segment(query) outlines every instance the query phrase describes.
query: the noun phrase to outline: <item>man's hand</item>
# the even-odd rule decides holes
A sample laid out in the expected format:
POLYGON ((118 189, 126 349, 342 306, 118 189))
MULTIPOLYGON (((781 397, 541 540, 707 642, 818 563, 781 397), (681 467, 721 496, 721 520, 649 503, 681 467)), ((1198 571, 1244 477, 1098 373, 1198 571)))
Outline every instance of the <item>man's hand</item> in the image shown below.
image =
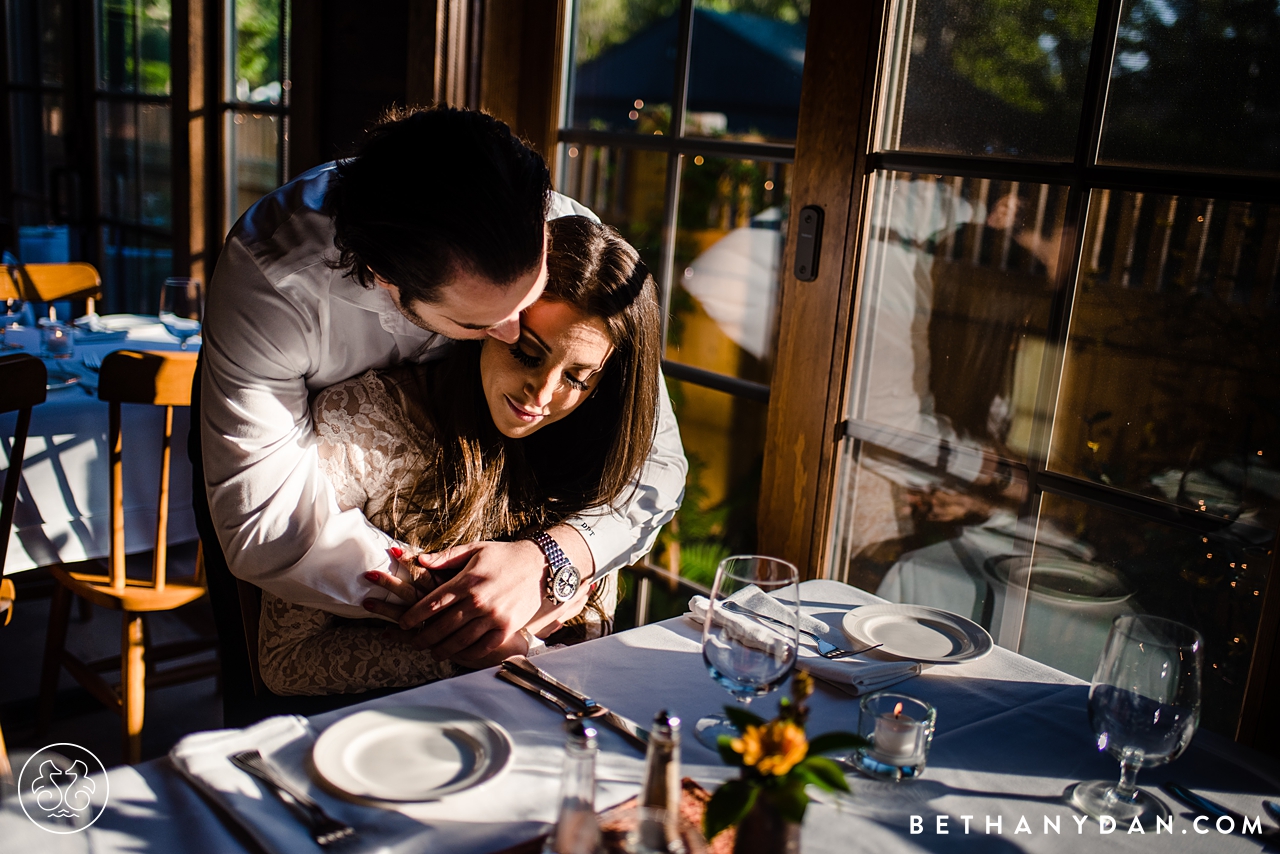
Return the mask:
MULTIPOLYGON (((408 630, 421 626, 413 645, 421 650, 429 648, 437 659, 482 659, 495 652, 524 626, 562 610, 544 597, 546 558, 532 541, 473 543, 418 557, 420 565, 429 570, 460 570, 457 575, 418 601, 399 617, 400 628, 408 630)), ((550 531, 573 564, 582 572, 584 588, 593 574, 594 563, 586 543, 575 529, 563 525, 550 531)))

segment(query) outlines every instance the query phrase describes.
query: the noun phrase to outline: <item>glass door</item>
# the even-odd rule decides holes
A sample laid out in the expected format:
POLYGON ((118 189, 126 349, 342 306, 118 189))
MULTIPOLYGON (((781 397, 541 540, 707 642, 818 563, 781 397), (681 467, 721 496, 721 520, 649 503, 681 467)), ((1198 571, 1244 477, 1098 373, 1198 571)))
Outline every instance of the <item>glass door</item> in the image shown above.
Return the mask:
POLYGON ((887 8, 860 232, 856 319, 847 376, 826 573, 893 600, 942 607, 980 621, 1001 644, 1088 680, 1114 615, 1155 613, 1193 625, 1206 636, 1205 727, 1234 736, 1254 654, 1280 517, 1280 117, 1280 21, 1271 2, 1214 5, 1143 0, 1017 2, 900 0, 887 8))

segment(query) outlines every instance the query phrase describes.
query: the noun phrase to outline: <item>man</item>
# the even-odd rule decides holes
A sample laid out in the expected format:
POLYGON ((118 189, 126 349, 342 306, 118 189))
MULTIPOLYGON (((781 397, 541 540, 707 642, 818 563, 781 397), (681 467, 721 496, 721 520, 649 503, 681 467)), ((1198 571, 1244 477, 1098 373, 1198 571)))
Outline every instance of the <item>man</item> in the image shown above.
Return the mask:
MULTIPOLYGON (((346 616, 367 617, 362 601, 386 595, 365 573, 409 574, 394 557, 401 546, 355 511, 340 512, 332 488, 318 470, 308 403, 313 392, 372 368, 428 359, 452 339, 492 337, 514 344, 519 335, 519 313, 538 298, 546 281, 544 219, 589 211, 551 192, 546 164, 500 122, 481 113, 441 108, 401 112, 376 126, 355 158, 313 169, 258 202, 231 231, 209 287, 200 382, 200 434, 209 516, 201 515, 202 535, 215 534, 233 574, 287 600, 346 616)), ((537 617, 545 623, 574 604, 549 584, 561 548, 585 583, 643 555, 679 503, 686 469, 678 433, 664 388, 657 440, 632 501, 547 531, 553 541, 473 544, 422 558, 422 568, 462 571, 405 611, 400 626, 417 630, 414 643, 439 658, 483 656, 537 617)))

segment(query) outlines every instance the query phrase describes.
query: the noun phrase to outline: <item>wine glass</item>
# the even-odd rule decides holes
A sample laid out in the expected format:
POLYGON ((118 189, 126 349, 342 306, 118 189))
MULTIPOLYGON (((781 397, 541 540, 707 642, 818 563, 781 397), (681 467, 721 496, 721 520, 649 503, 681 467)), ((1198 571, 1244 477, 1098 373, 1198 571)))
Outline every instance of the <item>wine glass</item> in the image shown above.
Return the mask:
MULTIPOLYGON (((728 557, 719 563, 709 601, 702 634, 702 655, 711 677, 745 707, 752 698, 766 695, 787 680, 795 664, 799 646, 800 611, 798 589, 799 573, 794 565, 775 558, 748 555, 728 557), (756 622, 736 614, 732 619, 716 619, 724 608, 724 602, 750 587, 770 595, 781 608, 773 609, 792 626, 789 630, 761 622, 756 624, 758 630, 748 634, 741 629, 741 621, 756 622)), ((712 715, 701 718, 695 726, 695 736, 706 746, 715 749, 720 735, 737 736, 739 731, 725 715, 712 715)))
POLYGON ((186 350, 188 339, 200 334, 204 302, 204 295, 201 280, 196 278, 172 277, 166 279, 161 291, 159 307, 159 319, 169 333, 180 341, 180 349, 186 350))
POLYGON ((1154 827, 1157 819, 1169 819, 1170 812, 1163 802, 1135 786, 1138 769, 1167 763, 1180 756, 1192 739, 1200 717, 1203 640, 1198 631, 1179 623, 1154 616, 1129 614, 1114 619, 1089 692, 1089 715, 1099 749, 1108 751, 1121 762, 1121 777, 1116 785, 1103 780, 1074 784, 1066 793, 1069 803, 1093 818, 1111 816, 1118 824, 1131 825, 1135 816, 1144 830, 1154 827))

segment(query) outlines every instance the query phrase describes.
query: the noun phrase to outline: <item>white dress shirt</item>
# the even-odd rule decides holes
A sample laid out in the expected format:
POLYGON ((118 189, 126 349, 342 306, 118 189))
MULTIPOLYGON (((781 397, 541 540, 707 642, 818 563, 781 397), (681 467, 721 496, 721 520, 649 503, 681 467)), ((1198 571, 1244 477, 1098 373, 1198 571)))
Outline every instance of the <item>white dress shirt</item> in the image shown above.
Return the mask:
MULTIPOLYGON (((367 289, 325 263, 336 258, 331 218, 320 210, 335 165, 329 163, 301 175, 256 203, 230 231, 209 289, 202 341, 201 431, 206 487, 213 521, 232 573, 286 600, 346 616, 368 617, 360 602, 386 593, 362 577, 370 569, 388 570, 393 539, 369 523, 359 510, 340 510, 331 485, 319 469, 309 399, 316 391, 366 371, 439 355, 449 340, 415 326, 403 317, 384 288, 367 289)), ((635 492, 624 506, 603 509, 573 520, 591 550, 599 575, 641 558, 679 505, 688 466, 663 382, 657 437, 635 492)), ((595 217, 589 210, 557 193, 549 219, 576 213, 595 217)))

